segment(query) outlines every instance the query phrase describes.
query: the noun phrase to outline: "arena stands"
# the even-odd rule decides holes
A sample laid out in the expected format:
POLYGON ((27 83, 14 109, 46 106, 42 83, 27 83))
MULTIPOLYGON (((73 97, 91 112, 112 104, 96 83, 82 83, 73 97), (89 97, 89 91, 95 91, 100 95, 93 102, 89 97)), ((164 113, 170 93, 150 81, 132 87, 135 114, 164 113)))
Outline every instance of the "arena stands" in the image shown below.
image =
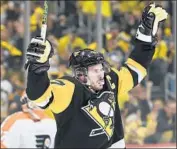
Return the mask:
MULTIPOLYGON (((120 97, 120 106, 124 122, 126 143, 130 146, 148 144, 171 143, 176 143, 176 101, 176 97, 174 94, 176 89, 174 64, 176 52, 175 47, 173 21, 174 14, 172 10, 172 1, 157 1, 166 8, 169 14, 168 20, 158 31, 158 43, 151 67, 149 68, 148 75, 145 80, 128 94, 120 97)), ((87 47, 97 50, 96 35, 96 1, 88 1, 83 1, 55 1, 55 7, 51 4, 49 8, 47 38, 50 39, 54 47, 55 55, 51 62, 52 65, 49 71, 51 78, 61 77, 65 74, 71 75, 71 70, 69 70, 67 60, 71 52, 77 49, 81 49, 87 47), (57 8, 54 12, 53 8, 57 8)), ((20 110, 20 97, 25 87, 25 76, 23 67, 24 63, 24 27, 25 23, 23 18, 25 10, 24 2, 20 1, 1 1, 1 111, 1 121, 10 114, 20 110)), ((102 7, 101 12, 103 19, 103 47, 102 51, 111 65, 119 68, 133 49, 132 45, 141 14, 142 10, 149 1, 139 1, 102 1, 102 7)), ((33 37, 40 34, 41 22, 43 11, 43 1, 30 1, 31 5, 30 27, 31 37, 33 37)))

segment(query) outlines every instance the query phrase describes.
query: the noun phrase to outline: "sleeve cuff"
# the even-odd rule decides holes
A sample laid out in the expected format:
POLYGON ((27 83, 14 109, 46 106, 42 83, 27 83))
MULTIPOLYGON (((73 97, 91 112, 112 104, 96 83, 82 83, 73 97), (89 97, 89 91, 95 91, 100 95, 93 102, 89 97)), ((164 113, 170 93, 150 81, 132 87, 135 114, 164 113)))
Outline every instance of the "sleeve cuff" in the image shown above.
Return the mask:
POLYGON ((143 34, 139 31, 139 27, 137 30, 136 36, 136 40, 137 38, 138 40, 151 43, 152 41, 152 36, 148 36, 143 34))

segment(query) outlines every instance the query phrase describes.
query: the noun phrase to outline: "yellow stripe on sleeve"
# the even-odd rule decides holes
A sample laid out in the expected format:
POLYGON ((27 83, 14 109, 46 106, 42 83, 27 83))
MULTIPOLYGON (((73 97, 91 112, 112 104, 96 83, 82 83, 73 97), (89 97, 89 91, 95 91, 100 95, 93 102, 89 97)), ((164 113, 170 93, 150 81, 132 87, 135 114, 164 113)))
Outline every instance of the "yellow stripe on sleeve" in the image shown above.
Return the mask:
POLYGON ((34 101, 33 101, 36 105, 40 107, 45 107, 49 102, 50 97, 51 99, 52 93, 52 89, 50 85, 43 95, 34 101))
POLYGON ((50 85, 46 91, 41 97, 34 101, 35 104, 40 107, 45 107, 45 109, 49 109, 53 112, 57 114, 63 112, 70 104, 72 100, 72 98, 74 91, 75 85, 71 82, 67 80, 61 79, 56 79, 51 81, 50 85), (51 101, 51 97, 53 96, 53 98, 51 101))
POLYGON ((73 92, 74 94, 75 85, 71 82, 67 80, 62 79, 58 79, 56 80, 57 82, 51 85, 53 94, 54 94, 54 100, 49 108, 55 113, 60 113, 64 111, 70 104, 72 100, 73 92), (57 84, 58 81, 61 81, 62 82, 61 85, 57 84))
POLYGON ((126 62, 126 63, 131 70, 135 71, 138 75, 138 83, 140 83, 143 78, 147 75, 147 73, 146 69, 137 62, 130 58, 129 57, 127 61, 126 62))

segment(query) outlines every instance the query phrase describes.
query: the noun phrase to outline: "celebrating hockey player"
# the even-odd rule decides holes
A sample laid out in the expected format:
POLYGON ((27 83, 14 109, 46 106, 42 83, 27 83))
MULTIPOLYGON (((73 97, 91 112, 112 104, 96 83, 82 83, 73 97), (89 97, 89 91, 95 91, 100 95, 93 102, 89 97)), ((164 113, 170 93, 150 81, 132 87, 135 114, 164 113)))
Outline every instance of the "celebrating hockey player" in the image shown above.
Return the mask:
POLYGON ((52 111, 55 117, 57 124, 57 132, 55 140, 55 148, 107 148, 112 147, 125 148, 125 145, 123 129, 119 107, 119 102, 118 95, 123 94, 129 91, 139 83, 140 83, 147 73, 147 69, 152 59, 157 41, 156 34, 158 29, 159 23, 166 19, 167 19, 167 12, 162 7, 151 4, 144 9, 140 23, 137 30, 134 49, 125 63, 119 71, 114 68, 110 68, 103 55, 99 52, 88 49, 84 49, 73 52, 69 60, 69 63, 74 75, 73 77, 67 76, 53 80, 49 80, 47 73, 50 66, 49 60, 53 54, 53 50, 52 46, 48 40, 44 43, 40 37, 33 38, 27 50, 27 62, 25 66, 28 72, 28 79, 26 92, 31 101, 32 101, 42 109, 48 109, 52 111))

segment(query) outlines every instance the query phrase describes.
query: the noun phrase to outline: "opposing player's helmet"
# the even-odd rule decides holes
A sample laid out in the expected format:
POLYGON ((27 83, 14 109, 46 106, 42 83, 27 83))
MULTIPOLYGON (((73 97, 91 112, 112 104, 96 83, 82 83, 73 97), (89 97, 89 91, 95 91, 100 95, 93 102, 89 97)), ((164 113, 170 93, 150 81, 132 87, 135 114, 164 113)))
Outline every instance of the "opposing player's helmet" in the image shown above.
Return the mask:
MULTIPOLYGON (((73 52, 71 56, 70 57, 69 62, 69 66, 74 70, 74 74, 76 78, 80 78, 78 77, 85 75, 83 76, 87 76, 87 68, 90 66, 98 64, 102 64, 106 73, 107 72, 109 71, 109 65, 105 60, 103 54, 101 54, 101 53, 94 50, 93 50, 86 48, 87 49, 80 50, 73 52)), ((83 79, 82 82, 86 83, 86 79, 83 79)))

